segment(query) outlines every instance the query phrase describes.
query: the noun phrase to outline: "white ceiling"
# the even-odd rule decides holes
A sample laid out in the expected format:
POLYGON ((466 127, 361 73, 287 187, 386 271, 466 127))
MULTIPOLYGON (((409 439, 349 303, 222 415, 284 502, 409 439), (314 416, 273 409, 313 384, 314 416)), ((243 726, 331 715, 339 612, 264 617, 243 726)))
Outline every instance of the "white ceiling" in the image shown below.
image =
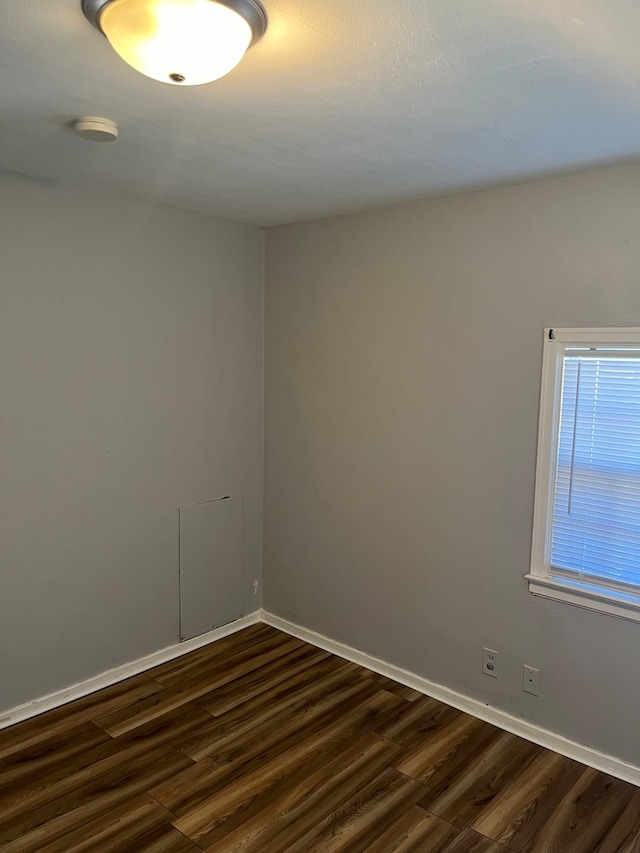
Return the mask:
POLYGON ((620 162, 636 162, 640 157, 640 0, 265 0, 270 23, 266 36, 228 77, 207 86, 181 89, 147 79, 126 66, 82 15, 79 0, 0 0, 0 169, 119 191, 233 219, 267 225, 317 217, 620 162), (94 144, 75 137, 68 124, 82 114, 107 116, 119 123, 121 136, 116 144, 94 144))

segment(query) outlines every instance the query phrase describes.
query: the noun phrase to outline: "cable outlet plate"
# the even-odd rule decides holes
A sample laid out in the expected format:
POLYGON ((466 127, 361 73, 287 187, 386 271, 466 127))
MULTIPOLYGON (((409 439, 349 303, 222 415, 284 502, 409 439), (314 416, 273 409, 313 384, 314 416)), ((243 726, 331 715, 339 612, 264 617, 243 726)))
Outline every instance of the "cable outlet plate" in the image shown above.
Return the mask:
POLYGON ((482 670, 484 674, 494 678, 498 678, 498 660, 499 654, 497 651, 484 647, 483 651, 482 670))

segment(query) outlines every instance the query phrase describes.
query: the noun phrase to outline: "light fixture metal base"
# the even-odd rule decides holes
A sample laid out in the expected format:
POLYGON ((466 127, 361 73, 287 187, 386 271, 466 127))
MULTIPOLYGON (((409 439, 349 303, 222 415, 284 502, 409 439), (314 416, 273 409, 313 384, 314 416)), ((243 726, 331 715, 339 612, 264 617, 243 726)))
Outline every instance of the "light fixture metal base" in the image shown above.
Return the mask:
MULTIPOLYGON (((265 9, 258 0, 210 0, 228 8, 234 11, 247 21, 252 31, 252 45, 256 44, 263 36, 267 28, 268 21, 265 9)), ((85 16, 93 26, 102 32, 100 18, 102 11, 114 0, 82 0, 82 9, 85 16)))

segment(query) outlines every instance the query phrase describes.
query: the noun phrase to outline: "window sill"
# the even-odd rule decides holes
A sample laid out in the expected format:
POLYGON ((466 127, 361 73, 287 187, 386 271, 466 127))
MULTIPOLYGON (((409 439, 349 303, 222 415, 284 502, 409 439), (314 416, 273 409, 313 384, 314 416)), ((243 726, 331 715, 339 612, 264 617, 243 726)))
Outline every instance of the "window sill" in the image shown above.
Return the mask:
POLYGON ((560 601, 587 609, 594 610, 618 617, 633 621, 640 622, 640 592, 637 596, 614 591, 606 588, 584 584, 567 579, 562 579, 543 577, 529 574, 525 576, 529 583, 529 591, 535 595, 560 601))

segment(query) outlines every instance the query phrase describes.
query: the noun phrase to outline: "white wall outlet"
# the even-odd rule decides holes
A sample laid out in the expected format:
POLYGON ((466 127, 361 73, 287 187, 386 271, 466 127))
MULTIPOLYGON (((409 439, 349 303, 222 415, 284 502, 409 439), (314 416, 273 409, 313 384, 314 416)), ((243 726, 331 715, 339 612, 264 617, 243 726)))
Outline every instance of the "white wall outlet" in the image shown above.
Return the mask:
POLYGON ((499 654, 498 652, 484 647, 483 652, 482 669, 483 673, 494 678, 498 678, 498 658, 499 654))
POLYGON ((259 586, 259 582, 258 580, 254 580, 253 585, 253 594, 256 595, 258 594, 259 586))
POLYGON ((523 691, 531 694, 535 696, 539 696, 539 685, 540 673, 539 669, 524 665, 523 670, 523 691))

